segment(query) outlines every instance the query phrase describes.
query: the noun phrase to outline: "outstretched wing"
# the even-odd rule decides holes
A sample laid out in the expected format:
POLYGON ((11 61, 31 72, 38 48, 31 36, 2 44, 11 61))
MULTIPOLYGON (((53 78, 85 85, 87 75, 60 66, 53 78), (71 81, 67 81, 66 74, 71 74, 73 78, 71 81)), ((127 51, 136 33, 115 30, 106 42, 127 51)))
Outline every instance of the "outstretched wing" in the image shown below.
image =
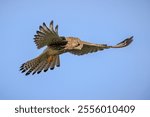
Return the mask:
POLYGON ((83 41, 80 42, 84 45, 83 46, 81 50, 78 50, 74 49, 69 52, 76 55, 81 55, 95 52, 100 51, 101 51, 108 45, 102 44, 95 44, 83 41))
POLYGON ((77 49, 79 50, 75 49, 70 51, 70 53, 77 55, 82 55, 95 52, 105 50, 103 49, 114 48, 120 48, 128 46, 133 40, 132 41, 133 36, 131 37, 130 37, 121 42, 114 46, 109 46, 106 44, 95 44, 87 42, 82 41, 79 43, 83 44, 83 48, 82 46, 81 50, 77 49))
POLYGON ((44 22, 42 26, 39 26, 39 31, 35 32, 38 34, 34 35, 34 41, 38 49, 39 49, 47 45, 48 46, 58 44, 66 44, 67 42, 67 41, 60 37, 59 38, 58 31, 58 26, 57 24, 54 31, 53 27, 53 21, 51 21, 50 24, 49 28, 47 27, 45 23, 44 22))

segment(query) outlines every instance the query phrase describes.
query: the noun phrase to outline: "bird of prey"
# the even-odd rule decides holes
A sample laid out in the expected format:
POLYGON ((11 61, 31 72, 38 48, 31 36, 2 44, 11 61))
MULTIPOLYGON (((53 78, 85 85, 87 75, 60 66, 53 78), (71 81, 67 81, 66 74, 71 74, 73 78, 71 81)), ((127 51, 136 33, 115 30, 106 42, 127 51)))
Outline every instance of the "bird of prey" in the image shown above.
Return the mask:
POLYGON ((45 46, 47 47, 40 55, 33 59, 28 61, 21 65, 20 70, 23 72, 21 73, 25 72, 25 75, 29 75, 30 73, 35 74, 35 73, 39 74, 42 71, 46 72, 49 69, 53 70, 55 67, 59 67, 60 65, 60 55, 67 52, 71 53, 75 55, 82 55, 94 52, 101 51, 105 49, 114 48, 120 48, 128 46, 133 40, 133 36, 130 37, 121 42, 116 45, 112 46, 108 46, 107 44, 94 44, 89 42, 83 41, 78 38, 74 37, 69 37, 59 36, 58 31, 58 26, 57 24, 54 30, 53 25, 53 21, 51 21, 49 26, 48 28, 44 22, 42 26, 39 26, 39 31, 36 32, 36 35, 34 35, 34 41, 38 49, 39 49, 45 46))

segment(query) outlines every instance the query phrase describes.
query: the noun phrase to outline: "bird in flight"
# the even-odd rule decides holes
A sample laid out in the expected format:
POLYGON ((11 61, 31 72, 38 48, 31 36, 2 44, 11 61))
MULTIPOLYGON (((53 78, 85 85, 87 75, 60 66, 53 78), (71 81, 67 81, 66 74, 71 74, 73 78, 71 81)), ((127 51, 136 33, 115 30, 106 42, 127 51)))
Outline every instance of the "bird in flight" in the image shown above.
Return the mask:
POLYGON ((30 73, 35 74, 35 73, 39 74, 42 71, 46 72, 49 69, 53 70, 55 67, 59 67, 60 65, 60 55, 67 52, 71 53, 75 55, 82 55, 95 52, 105 50, 103 49, 116 48, 120 48, 128 46, 133 40, 133 36, 127 38, 121 42, 116 45, 112 46, 108 46, 107 44, 94 44, 89 42, 83 41, 78 38, 74 37, 69 37, 59 36, 58 31, 58 25, 56 25, 55 30, 53 26, 53 21, 51 21, 49 26, 48 28, 44 22, 42 26, 39 26, 39 31, 36 32, 36 35, 34 35, 34 41, 38 49, 39 49, 45 46, 47 47, 40 55, 33 59, 28 61, 21 65, 20 69, 23 74, 25 71, 25 75, 29 75, 30 73))

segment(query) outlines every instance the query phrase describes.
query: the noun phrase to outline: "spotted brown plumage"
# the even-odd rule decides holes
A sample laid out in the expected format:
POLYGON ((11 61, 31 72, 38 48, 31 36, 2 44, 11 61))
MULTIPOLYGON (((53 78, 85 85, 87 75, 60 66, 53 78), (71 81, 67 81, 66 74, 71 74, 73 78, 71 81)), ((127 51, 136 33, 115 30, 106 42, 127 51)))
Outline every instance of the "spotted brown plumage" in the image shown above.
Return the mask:
POLYGON ((103 49, 116 48, 120 48, 128 46, 133 40, 133 36, 130 37, 124 40, 116 45, 112 46, 108 46, 107 44, 95 44, 83 41, 78 38, 73 37, 69 37, 59 36, 58 31, 58 26, 57 24, 54 30, 53 25, 53 21, 51 21, 49 26, 48 28, 44 22, 40 27, 39 25, 39 31, 36 32, 36 35, 34 35, 34 41, 38 49, 43 48, 41 47, 47 46, 47 47, 43 52, 42 54, 41 54, 37 57, 33 59, 28 61, 21 65, 20 69, 22 73, 25 72, 27 72, 24 74, 29 75, 30 73, 34 74, 37 73, 38 75, 42 71, 46 72, 49 69, 53 70, 55 67, 59 67, 60 65, 60 54, 62 54, 68 52, 77 55, 82 55, 95 52, 105 50, 103 49))

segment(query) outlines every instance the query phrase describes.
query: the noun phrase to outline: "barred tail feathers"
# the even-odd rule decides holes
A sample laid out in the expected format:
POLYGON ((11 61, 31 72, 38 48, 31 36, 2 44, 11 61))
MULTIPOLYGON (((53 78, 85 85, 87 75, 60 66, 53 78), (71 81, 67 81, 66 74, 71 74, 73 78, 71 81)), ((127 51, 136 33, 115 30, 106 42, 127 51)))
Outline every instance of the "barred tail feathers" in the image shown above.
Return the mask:
POLYGON ((36 72, 38 74, 43 70, 45 72, 50 68, 52 71, 55 67, 56 65, 57 67, 60 66, 60 63, 58 61, 59 55, 55 55, 57 56, 50 56, 46 58, 46 56, 44 60, 42 57, 43 56, 40 56, 31 60, 30 60, 25 63, 21 65, 20 70, 22 73, 26 72, 25 75, 29 75, 31 72, 33 76, 36 72), (59 63, 59 65, 57 64, 59 63))

